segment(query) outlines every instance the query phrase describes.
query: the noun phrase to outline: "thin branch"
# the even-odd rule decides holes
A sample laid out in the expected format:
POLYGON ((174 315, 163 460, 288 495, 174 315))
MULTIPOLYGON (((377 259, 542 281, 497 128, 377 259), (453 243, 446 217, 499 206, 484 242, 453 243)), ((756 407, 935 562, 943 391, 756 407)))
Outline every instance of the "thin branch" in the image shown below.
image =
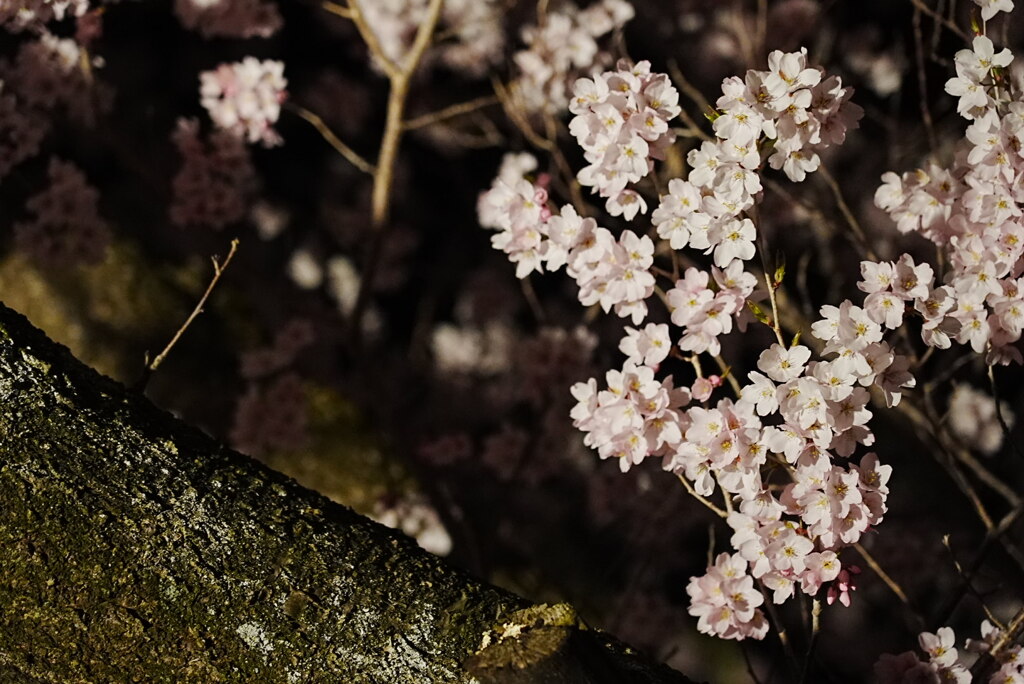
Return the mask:
POLYGON ((971 39, 963 30, 952 21, 935 12, 932 8, 928 7, 922 0, 911 0, 911 2, 917 10, 927 15, 935 21, 943 26, 964 40, 965 43, 970 43, 971 39))
POLYGON ((728 517, 728 513, 718 507, 705 497, 697 493, 685 476, 677 473, 677 476, 687 490, 689 494, 699 501, 717 515, 724 519, 728 517))
POLYGON ((409 131, 432 125, 460 115, 474 112, 491 105, 501 103, 496 95, 487 95, 465 102, 452 105, 405 121, 403 125, 405 130, 409 131))
POLYGON ((998 663, 998 659, 1004 650, 1013 646, 1024 633, 1024 607, 1021 607, 1015 615, 992 647, 981 656, 971 669, 971 673, 974 677, 974 681, 985 681, 995 668, 998 663))
POLYGON ((396 63, 386 56, 378 38, 376 34, 367 22, 360 8, 360 0, 348 0, 348 7, 350 11, 350 18, 354 23, 367 46, 372 58, 376 58, 382 69, 389 78, 394 78, 400 73, 400 68, 396 63))
POLYGON ((318 115, 294 103, 285 103, 285 108, 293 112, 311 124, 330 145, 355 167, 361 171, 370 175, 374 175, 376 171, 375 166, 367 161, 337 137, 318 115))
POLYGON ((543 138, 535 131, 516 104, 515 99, 514 83, 507 87, 496 78, 492 78, 492 86, 505 112, 516 126, 523 134, 531 144, 540 149, 550 152, 553 146, 550 142, 543 138))
POLYGON ((1003 432, 1004 440, 1018 457, 1024 458, 1024 455, 1015 441, 1011 439, 1010 428, 1004 416, 999 396, 993 365, 989 365, 988 372, 993 399, 995 403, 995 414, 1003 432))
POLYGON ((866 255, 873 260, 877 261, 878 257, 871 248, 868 240, 860 224, 848 206, 844 198, 840 187, 835 179, 824 164, 822 163, 819 168, 821 175, 830 188, 838 206, 847 223, 859 242, 866 255))
POLYGON ((351 20, 354 20, 354 12, 350 7, 339 4, 330 0, 324 0, 321 4, 322 8, 327 11, 340 17, 351 20))
POLYGON ((374 175, 371 204, 373 231, 355 305, 350 320, 350 333, 354 348, 358 348, 362 331, 361 321, 367 305, 382 250, 383 239, 389 221, 390 199, 394 176, 394 169, 404 128, 404 111, 412 77, 430 42, 439 19, 444 0, 431 0, 425 18, 419 26, 413 43, 400 66, 386 59, 376 38, 365 24, 365 19, 359 11, 359 0, 349 0, 357 26, 363 26, 360 31, 370 50, 384 65, 390 84, 385 125, 374 175))
POLYGON ((737 398, 740 398, 742 391, 738 381, 733 373, 731 368, 720 354, 713 356, 722 374, 721 377, 726 379, 737 398))
POLYGON ((229 251, 222 264, 216 256, 211 258, 214 269, 214 275, 204 293, 194 309, 166 346, 146 367, 143 376, 135 387, 140 391, 144 390, 151 376, 160 366, 185 332, 196 318, 203 312, 203 307, 237 251, 239 241, 236 237, 231 242, 229 251))
POLYGON ((920 619, 920 617, 911 604, 906 594, 902 588, 880 565, 874 558, 872 554, 859 542, 854 544, 854 548, 868 565, 897 597, 905 605, 920 619))
POLYGON ((812 602, 811 615, 811 632, 804 660, 803 668, 800 681, 802 684, 807 683, 814 650, 820 630, 820 617, 822 609, 820 599, 814 598, 812 602))
POLYGON ((921 24, 921 10, 916 6, 913 15, 913 29, 915 45, 915 57, 917 68, 918 87, 920 99, 920 109, 928 140, 930 149, 934 155, 938 148, 935 134, 934 125, 928 102, 927 82, 925 70, 923 38, 921 24))

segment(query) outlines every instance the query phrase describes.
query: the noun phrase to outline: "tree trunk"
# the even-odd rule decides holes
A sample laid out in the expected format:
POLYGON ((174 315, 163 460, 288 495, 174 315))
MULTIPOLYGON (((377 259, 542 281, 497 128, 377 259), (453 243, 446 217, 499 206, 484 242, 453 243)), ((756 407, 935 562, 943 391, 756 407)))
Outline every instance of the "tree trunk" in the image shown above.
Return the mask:
POLYGON ((644 659, 605 634, 581 625, 568 605, 531 607, 522 598, 474 580, 417 547, 412 541, 318 495, 253 460, 228 449, 85 366, 18 315, 0 304, 0 681, 9 682, 598 682, 688 682, 683 676, 644 659))

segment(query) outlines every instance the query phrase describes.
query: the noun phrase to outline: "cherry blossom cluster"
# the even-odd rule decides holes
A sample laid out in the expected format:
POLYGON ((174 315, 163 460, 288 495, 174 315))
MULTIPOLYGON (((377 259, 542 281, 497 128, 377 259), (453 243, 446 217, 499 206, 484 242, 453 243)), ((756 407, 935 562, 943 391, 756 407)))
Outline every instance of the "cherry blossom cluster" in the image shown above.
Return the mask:
POLYGON ((856 126, 863 113, 860 107, 850 102, 852 89, 843 87, 838 76, 823 77, 822 71, 807 65, 806 49, 792 53, 773 51, 768 57, 768 71, 748 70, 745 78, 731 77, 723 80, 723 94, 716 103, 714 129, 719 142, 709 143, 690 153, 689 162, 694 169, 704 169, 700 176, 690 178, 699 187, 730 187, 740 201, 759 190, 760 184, 741 189, 737 186, 750 184, 751 172, 761 165, 761 153, 771 152, 767 160, 772 169, 781 169, 793 182, 799 182, 820 166, 819 150, 844 142, 847 130, 856 126))
POLYGON ((61 268, 77 264, 92 264, 102 261, 111 239, 110 227, 98 212, 99 193, 75 165, 57 158, 51 158, 48 168, 49 186, 27 200, 26 209, 34 215, 32 220, 18 223, 14 227, 15 245, 42 265, 51 268, 61 268))
POLYGON ((959 97, 958 110, 970 123, 951 170, 936 165, 903 174, 885 173, 874 203, 890 214, 901 232, 917 232, 941 247, 948 263, 941 287, 933 289, 924 302, 916 298, 915 306, 926 322, 922 335, 926 343, 941 348, 949 347, 951 339, 971 346, 976 353, 985 353, 987 363, 1023 362, 1017 343, 1024 325, 1024 294, 1021 290, 1021 258, 1024 253, 1024 197, 1019 180, 1024 171, 1024 102, 1001 74, 1013 58, 1008 50, 996 51, 990 38, 977 35, 970 50, 961 50, 956 57, 957 76, 946 83, 946 91, 959 97))
POLYGON ((768 622, 759 608, 764 602, 764 597, 754 583, 754 579, 747 572, 748 562, 738 554, 721 553, 704 576, 692 579, 686 588, 691 600, 690 614, 698 618, 698 629, 703 633, 716 634, 724 638, 742 640, 746 638, 763 639, 768 631, 768 622))
POLYGON ((283 75, 283 62, 272 60, 259 60, 254 57, 246 57, 240 62, 220 65, 217 69, 200 74, 200 87, 201 105, 206 109, 215 125, 251 143, 261 142, 266 148, 279 145, 283 142, 273 126, 280 116, 281 104, 286 97, 287 82, 283 75))
POLYGON ((195 31, 205 38, 223 37, 228 38, 266 38, 275 34, 282 27, 283 22, 276 4, 267 0, 175 0, 174 12, 180 23, 187 29, 195 31))
MULTIPOLYGON (((678 343, 681 350, 697 354, 706 353, 717 356, 721 349, 719 337, 733 331, 733 319, 746 312, 746 300, 753 299, 758 279, 744 271, 740 260, 732 260, 723 269, 712 267, 711 274, 693 267, 687 268, 682 279, 677 280, 673 288, 666 293, 672 322, 684 331, 678 343)), ((740 317, 737 324, 740 329, 745 328, 746 320, 740 317)), ((752 224, 746 219, 742 226, 753 232, 752 224)), ((750 250, 754 247, 751 241, 750 250)))
POLYGON ((642 179, 653 169, 654 160, 663 160, 667 150, 675 140, 675 133, 670 130, 668 122, 680 113, 678 93, 666 74, 651 74, 649 62, 643 61, 633 66, 621 60, 614 71, 608 71, 591 79, 585 78, 576 81, 569 109, 575 115, 568 128, 584 151, 585 158, 589 164, 578 173, 577 178, 582 185, 591 187, 602 197, 607 198, 606 208, 612 216, 623 215, 628 221, 646 210, 646 205, 640 194, 625 187, 642 179))
POLYGON ((86 74, 85 65, 91 70, 97 69, 100 63, 86 54, 75 40, 44 32, 36 39, 22 42, 13 61, 0 63, 0 77, 26 111, 31 110, 33 116, 49 116, 60 113, 81 124, 92 125, 99 114, 107 110, 112 102, 112 94, 95 77, 95 73, 86 74))
POLYGON ((527 48, 516 53, 513 58, 519 73, 514 84, 517 100, 528 112, 562 113, 570 103, 572 85, 576 79, 609 65, 612 61, 611 55, 600 47, 597 40, 622 27, 634 17, 634 8, 625 0, 601 0, 581 10, 568 3, 555 11, 549 11, 538 26, 528 26, 522 32, 522 39, 527 48))
MULTIPOLYGON (((971 655, 982 656, 990 652, 1003 636, 1003 631, 984 619, 980 629, 981 640, 967 639, 962 653, 956 646, 956 635, 950 627, 941 627, 935 633, 923 632, 918 637, 919 648, 928 656, 925 662, 914 651, 907 651, 897 655, 883 654, 875 664, 874 671, 878 684, 910 684, 918 682, 953 682, 957 684, 970 684, 975 680, 970 671, 971 655)), ((987 684, 1024 684, 1024 659, 1021 645, 1012 645, 1001 649, 995 656, 995 662, 1000 666, 987 678, 987 684)))
MULTIPOLYGON (((857 463, 837 464, 829 452, 852 457, 857 444, 872 445, 875 437, 866 424, 870 418, 868 386, 878 385, 893 404, 899 401, 902 388, 914 385, 903 358, 898 357, 882 338, 883 329, 860 308, 847 301, 839 307, 825 307, 811 331, 825 343, 830 360, 810 361, 811 351, 800 344, 787 348, 777 344, 763 352, 738 401, 722 398, 714 408, 690 405, 697 388, 674 388, 671 376, 659 381, 654 371, 671 349, 668 326, 651 324, 642 330, 628 329, 620 348, 629 356, 622 370, 607 373, 605 390, 593 379, 571 388, 578 403, 571 413, 575 426, 587 433, 584 441, 604 458, 615 457, 624 471, 650 456, 662 456, 664 468, 692 482, 697 494, 709 497, 718 485, 738 508, 726 519, 734 531, 731 543, 749 567, 749 573, 773 591, 776 604, 792 597, 796 585, 811 596, 830 581, 829 597, 847 603, 851 577, 841 566, 836 551, 857 542, 866 531, 883 520, 890 470, 870 452, 857 463), (784 469, 788 479, 777 497, 764 474, 784 469)), ((756 634, 754 627, 733 623, 721 629, 703 620, 700 628, 722 637, 756 634)), ((709 605, 692 606, 695 615, 707 613, 709 605)))
POLYGON ((0 6, 0 25, 10 32, 18 32, 26 30, 37 31, 42 31, 45 24, 55 20, 61 20, 68 16, 81 17, 89 10, 89 0, 5 0, 0 6))
POLYGON ((181 119, 171 137, 182 158, 182 165, 172 182, 172 203, 170 209, 170 218, 175 225, 186 227, 205 227, 220 229, 245 217, 250 197, 255 189, 257 179, 248 148, 241 139, 226 131, 211 131, 204 141, 200 134, 198 121, 181 119))
MULTIPOLYGON (((743 213, 755 204, 761 190, 762 155, 796 182, 818 166, 817 149, 844 141, 846 131, 861 115, 838 80, 806 66, 806 54, 773 52, 766 72, 749 71, 746 80, 726 79, 714 122, 718 139, 690 152, 688 179, 672 179, 651 220, 669 249, 697 248, 714 257, 710 271, 688 266, 663 297, 678 338, 664 322, 627 329, 619 348, 628 356, 623 368, 606 373, 604 388, 594 379, 573 386, 572 424, 585 433, 584 442, 604 458, 616 458, 623 472, 653 456, 703 498, 722 488, 736 553, 722 555, 703 577, 692 579, 689 589, 700 630, 726 638, 763 637, 766 629, 759 598, 747 594, 757 581, 771 590, 776 604, 793 597, 796 587, 812 596, 827 585, 828 600, 848 604, 857 568, 843 568, 837 551, 856 542, 885 516, 890 469, 869 453, 857 462, 832 460, 853 456, 858 445, 871 446, 869 387, 878 386, 892 406, 913 382, 906 362, 883 340, 886 319, 848 301, 824 308, 811 332, 825 343, 822 359, 812 361, 807 346, 775 344, 763 353, 737 399, 707 403, 722 378, 699 373, 698 354, 720 354, 720 337, 745 324, 749 302, 763 295, 743 264, 755 256, 756 228, 743 213), (659 365, 673 352, 694 362, 699 375, 690 387, 676 387, 673 376, 658 377, 659 365)), ((549 207, 546 176, 528 177, 537 166, 533 157, 507 157, 492 188, 480 198, 481 223, 500 231, 491 241, 517 264, 517 276, 562 267, 576 280, 582 305, 599 304, 640 326, 649 317, 646 300, 654 291, 654 241, 625 229, 618 238, 569 206, 549 207)), ((678 113, 678 94, 664 75, 653 74, 644 63, 575 82, 571 128, 591 164, 578 177, 608 199, 608 212, 630 220, 646 209, 639 195, 625 187, 645 177, 674 140, 667 122, 678 113)), ((919 279, 931 278, 917 266, 900 262, 919 279)))
POLYGON ((571 205, 564 206, 559 214, 553 215, 548 205, 547 176, 542 174, 534 183, 522 175, 536 167, 536 159, 529 155, 507 155, 490 190, 482 194, 478 206, 478 215, 482 226, 500 231, 492 237, 492 245, 506 253, 511 261, 517 264, 516 275, 521 279, 535 271, 556 271, 565 266, 568 274, 575 279, 579 288, 579 301, 585 306, 599 304, 606 313, 613 309, 620 317, 630 317, 636 325, 647 316, 646 300, 654 291, 655 280, 649 269, 653 265, 654 243, 650 238, 625 229, 617 239, 608 229, 598 226, 594 219, 580 217, 571 205))
MULTIPOLYGON (((451 39, 435 46, 430 57, 439 59, 446 66, 472 76, 480 76, 500 57, 504 44, 500 3, 495 0, 445 0, 438 23, 451 39)), ((360 0, 359 5, 368 25, 377 38, 382 53, 391 62, 400 64, 411 47, 418 29, 427 16, 430 0, 360 0)), ((374 66, 379 70, 381 66, 374 61, 374 66)))
MULTIPOLYGON (((842 569, 836 551, 857 542, 868 529, 883 521, 891 466, 881 465, 871 452, 858 462, 841 465, 833 461, 830 452, 849 458, 859 443, 870 447, 875 437, 866 424, 870 418, 868 386, 878 385, 892 405, 899 402, 903 388, 914 386, 905 358, 899 357, 883 339, 884 328, 865 311, 846 300, 840 307, 826 306, 811 332, 825 343, 826 360, 812 361, 808 347, 774 345, 763 352, 737 402, 722 398, 714 408, 690 405, 699 388, 673 388, 672 376, 659 380, 654 373, 672 348, 668 325, 648 324, 643 330, 628 329, 619 348, 629 357, 621 371, 608 371, 605 389, 599 389, 594 378, 571 388, 578 403, 571 413, 575 426, 585 432, 585 442, 605 458, 617 457, 623 471, 651 456, 661 456, 664 468, 688 480, 699 495, 710 496, 719 485, 730 501, 739 504, 726 520, 735 532, 731 541, 749 574, 773 591, 773 602, 782 603, 793 595, 796 585, 811 596, 829 582, 829 599, 849 603, 853 569, 842 569), (788 478, 777 497, 764 474, 783 468, 788 478)), ((758 635, 760 623, 740 624, 744 611, 704 602, 690 607, 694 615, 706 616, 719 609, 720 621, 701 620, 700 629, 727 639, 758 635)), ((686 278, 697 279, 701 272, 690 268, 686 278)), ((705 578, 691 581, 694 593, 705 578)))

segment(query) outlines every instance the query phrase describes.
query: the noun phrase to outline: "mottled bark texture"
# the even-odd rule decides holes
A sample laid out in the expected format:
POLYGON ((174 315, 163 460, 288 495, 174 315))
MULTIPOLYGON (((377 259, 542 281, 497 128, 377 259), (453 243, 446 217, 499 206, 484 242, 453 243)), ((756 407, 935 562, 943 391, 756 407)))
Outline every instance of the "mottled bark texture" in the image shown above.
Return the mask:
POLYGON ((244 456, 231 451, 82 364, 20 316, 0 304, 0 680, 4 682, 610 682, 686 682, 685 678, 643 659, 599 631, 582 629, 567 606, 528 608, 524 599, 474 580, 419 549, 409 539, 365 519, 244 456))

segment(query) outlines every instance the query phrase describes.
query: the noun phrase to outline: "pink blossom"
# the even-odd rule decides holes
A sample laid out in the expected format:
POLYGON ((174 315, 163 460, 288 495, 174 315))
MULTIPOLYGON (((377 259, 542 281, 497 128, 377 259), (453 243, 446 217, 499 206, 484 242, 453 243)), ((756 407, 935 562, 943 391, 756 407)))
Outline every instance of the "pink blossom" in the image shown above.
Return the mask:
POLYGON ((221 64, 216 70, 204 72, 200 75, 201 104, 208 112, 215 125, 251 143, 260 142, 266 147, 280 145, 283 141, 273 128, 280 115, 280 105, 286 97, 285 89, 287 82, 283 75, 284 64, 279 61, 267 60, 261 61, 253 57, 246 57, 243 61, 231 64, 221 64))

